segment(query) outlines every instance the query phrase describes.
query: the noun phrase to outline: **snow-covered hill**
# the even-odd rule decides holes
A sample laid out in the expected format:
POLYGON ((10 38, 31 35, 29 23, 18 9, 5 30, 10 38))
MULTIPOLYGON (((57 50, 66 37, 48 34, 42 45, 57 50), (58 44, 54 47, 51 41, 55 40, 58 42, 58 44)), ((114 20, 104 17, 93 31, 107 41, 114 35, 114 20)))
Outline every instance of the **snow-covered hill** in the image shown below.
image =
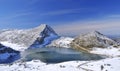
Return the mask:
POLYGON ((53 40, 51 44, 47 46, 59 47, 71 48, 69 47, 71 47, 70 44, 74 38, 68 37, 60 37, 59 39, 53 40))
POLYGON ((97 31, 94 31, 86 34, 82 34, 74 39, 71 44, 72 47, 75 48, 79 49, 79 47, 86 48, 87 49, 95 47, 99 47, 102 48, 111 46, 117 44, 115 41, 109 38, 102 34, 97 31))
POLYGON ((6 41, 10 43, 19 45, 23 47, 38 47, 43 46, 48 44, 53 40, 57 38, 58 38, 58 36, 52 28, 45 24, 41 24, 41 25, 35 28, 23 30, 5 30, 0 32, 0 42, 6 42, 6 41))

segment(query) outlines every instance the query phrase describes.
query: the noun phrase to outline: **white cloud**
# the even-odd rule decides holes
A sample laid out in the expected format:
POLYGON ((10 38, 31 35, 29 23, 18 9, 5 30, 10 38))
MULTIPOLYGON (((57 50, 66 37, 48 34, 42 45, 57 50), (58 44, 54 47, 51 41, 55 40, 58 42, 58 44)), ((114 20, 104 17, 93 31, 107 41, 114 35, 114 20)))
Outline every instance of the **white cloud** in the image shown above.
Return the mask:
POLYGON ((67 9, 54 11, 49 11, 45 13, 41 13, 40 16, 46 16, 53 15, 51 16, 56 15, 61 15, 73 13, 81 13, 79 12, 83 10, 80 10, 83 8, 78 8, 80 9, 67 9))
POLYGON ((0 17, 0 21, 4 21, 15 20, 15 18, 17 18, 30 15, 34 13, 29 11, 33 10, 31 9, 25 8, 27 9, 17 10, 13 12, 11 12, 0 17))

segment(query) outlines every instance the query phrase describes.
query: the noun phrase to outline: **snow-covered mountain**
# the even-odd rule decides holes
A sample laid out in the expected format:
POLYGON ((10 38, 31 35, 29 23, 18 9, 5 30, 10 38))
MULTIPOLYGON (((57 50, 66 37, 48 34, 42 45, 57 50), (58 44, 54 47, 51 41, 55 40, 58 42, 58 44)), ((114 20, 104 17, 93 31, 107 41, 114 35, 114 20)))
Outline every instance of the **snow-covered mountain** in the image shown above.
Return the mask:
POLYGON ((70 48, 71 47, 70 44, 74 39, 75 38, 67 37, 60 37, 60 38, 52 41, 50 45, 47 46, 60 47, 70 48))
POLYGON ((7 42, 15 44, 20 45, 23 47, 37 47, 44 46, 48 44, 53 40, 57 38, 58 38, 58 36, 52 28, 45 24, 41 24, 41 25, 35 28, 22 30, 5 30, 0 32, 0 42, 7 42))
POLYGON ((20 52, 18 51, 16 51, 11 48, 4 46, 1 44, 0 45, 0 63, 9 63, 14 61, 20 58, 20 52))
POLYGON ((49 26, 44 24, 44 25, 41 26, 45 29, 42 30, 42 32, 40 32, 38 36, 40 37, 37 37, 37 38, 30 47, 44 47, 49 44, 54 40, 60 37, 55 33, 55 31, 49 26))
POLYGON ((109 47, 109 46, 117 44, 115 41, 109 38, 102 34, 97 31, 95 31, 85 34, 83 34, 77 37, 72 41, 71 46, 74 48, 78 48, 76 49, 83 48, 87 48, 100 47, 109 47))

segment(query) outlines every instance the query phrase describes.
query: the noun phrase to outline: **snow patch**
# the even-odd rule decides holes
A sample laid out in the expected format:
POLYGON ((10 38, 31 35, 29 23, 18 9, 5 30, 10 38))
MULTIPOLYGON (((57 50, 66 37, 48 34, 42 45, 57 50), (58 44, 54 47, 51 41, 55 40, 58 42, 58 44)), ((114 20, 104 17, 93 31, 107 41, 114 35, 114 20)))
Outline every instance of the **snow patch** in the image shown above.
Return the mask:
POLYGON ((92 51, 90 52, 93 53, 97 54, 106 55, 112 57, 120 56, 120 48, 116 48, 112 46, 105 48, 100 48, 94 47, 92 51))
POLYGON ((119 66, 120 68, 120 57, 115 57, 117 58, 110 58, 97 61, 72 61, 64 62, 56 64, 47 64, 42 62, 38 60, 34 60, 27 62, 17 62, 11 65, 6 65, 4 64, 0 65, 0 71, 24 71, 22 70, 27 71, 118 71, 120 70, 119 66))
POLYGON ((29 47, 24 47, 17 44, 11 43, 6 41, 4 42, 0 42, 1 44, 7 47, 9 47, 15 50, 19 51, 23 51, 29 47))
POLYGON ((75 38, 65 37, 60 37, 60 38, 53 41, 52 42, 49 46, 61 47, 70 48, 70 44, 74 39, 75 38))
POLYGON ((120 69, 120 63, 119 65, 120 61, 120 57, 116 57, 118 58, 111 58, 98 61, 93 61, 88 63, 81 66, 79 67, 90 70, 91 71, 119 71, 120 69))

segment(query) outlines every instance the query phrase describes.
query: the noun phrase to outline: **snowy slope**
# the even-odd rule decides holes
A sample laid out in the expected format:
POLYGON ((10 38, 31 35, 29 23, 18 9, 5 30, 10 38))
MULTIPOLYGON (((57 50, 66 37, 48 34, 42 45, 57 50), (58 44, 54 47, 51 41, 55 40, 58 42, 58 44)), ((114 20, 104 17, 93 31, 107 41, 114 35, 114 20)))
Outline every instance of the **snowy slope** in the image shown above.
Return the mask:
POLYGON ((55 64, 47 64, 42 62, 38 60, 34 60, 27 62, 17 62, 13 64, 7 65, 4 64, 0 65, 0 71, 24 71, 22 70, 27 71, 119 71, 120 69, 120 63, 119 65, 120 61, 120 57, 115 57, 117 58, 110 58, 97 61, 72 61, 66 62, 55 64))
POLYGON ((78 65, 76 61, 74 62, 69 62, 57 64, 50 64, 42 63, 41 61, 37 60, 33 60, 33 61, 22 63, 22 62, 11 64, 13 65, 0 65, 0 71, 78 71, 83 70, 78 68, 77 69, 77 65, 78 65))
POLYGON ((65 37, 60 37, 60 38, 53 41, 52 42, 50 45, 47 46, 61 47, 70 48, 70 44, 73 40, 75 38, 65 37))
POLYGON ((99 48, 95 47, 89 52, 97 54, 104 55, 111 57, 115 57, 120 56, 120 48, 118 48, 120 47, 116 48, 112 46, 111 46, 107 48, 99 48))
POLYGON ((116 57, 118 58, 111 58, 98 61, 93 61, 83 65, 79 66, 79 68, 82 68, 87 69, 91 71, 119 71, 120 69, 120 63, 119 65, 120 61, 120 57, 116 57))
POLYGON ((7 47, 9 47, 15 50, 19 51, 23 51, 29 47, 24 47, 17 44, 12 43, 5 41, 3 42, 1 42, 1 44, 7 47))

